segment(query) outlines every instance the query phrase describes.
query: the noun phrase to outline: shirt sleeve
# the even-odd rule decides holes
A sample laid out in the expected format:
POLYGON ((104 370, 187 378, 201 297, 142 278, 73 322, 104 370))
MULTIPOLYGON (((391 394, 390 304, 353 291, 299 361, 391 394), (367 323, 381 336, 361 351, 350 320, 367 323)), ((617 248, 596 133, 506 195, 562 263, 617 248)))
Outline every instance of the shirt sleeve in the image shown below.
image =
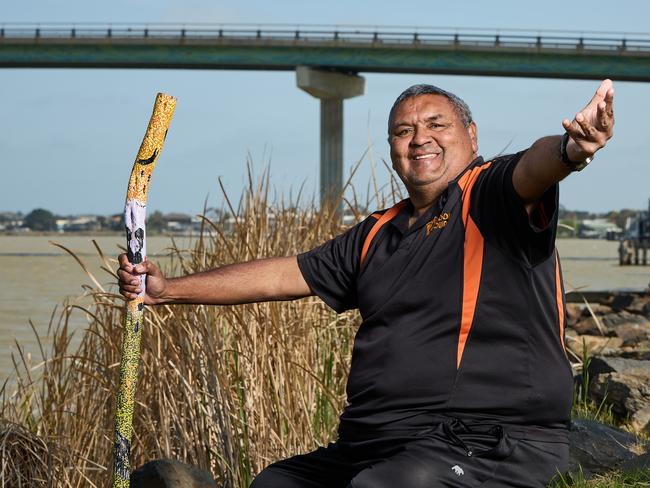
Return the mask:
POLYGON ((499 157, 492 161, 491 166, 480 174, 472 191, 471 215, 485 239, 491 242, 507 253, 525 261, 532 267, 550 257, 554 251, 559 205, 559 187, 557 183, 550 187, 541 198, 536 210, 529 216, 523 201, 514 188, 513 173, 525 150, 516 154, 499 157))
POLYGON ((357 288, 356 286, 363 240, 376 220, 372 218, 368 218, 354 226, 342 234, 307 252, 298 255, 298 265, 305 280, 314 294, 321 298, 324 302, 338 313, 358 307, 357 288))

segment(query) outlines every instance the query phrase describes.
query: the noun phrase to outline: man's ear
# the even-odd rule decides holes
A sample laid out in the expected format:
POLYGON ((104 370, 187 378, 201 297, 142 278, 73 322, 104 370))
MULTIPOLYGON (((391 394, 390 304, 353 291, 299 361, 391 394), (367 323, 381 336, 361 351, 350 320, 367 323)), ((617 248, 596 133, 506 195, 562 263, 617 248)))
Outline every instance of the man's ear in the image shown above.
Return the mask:
POLYGON ((478 147, 477 128, 476 123, 472 121, 469 126, 468 129, 470 136, 472 145, 473 153, 476 154, 478 153, 478 147))

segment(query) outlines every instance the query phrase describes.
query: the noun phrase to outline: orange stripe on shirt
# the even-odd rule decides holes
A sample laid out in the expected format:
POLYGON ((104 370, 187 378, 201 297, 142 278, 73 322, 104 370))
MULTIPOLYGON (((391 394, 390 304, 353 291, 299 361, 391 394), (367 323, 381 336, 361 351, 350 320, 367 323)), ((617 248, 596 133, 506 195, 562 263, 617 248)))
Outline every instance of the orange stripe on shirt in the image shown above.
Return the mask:
POLYGON ((458 181, 463 193, 462 219, 465 228, 464 251, 463 284, 463 292, 461 322, 457 352, 457 368, 459 368, 467 341, 473 324, 481 278, 484 250, 484 239, 476 224, 470 215, 472 189, 480 173, 491 166, 491 162, 466 172, 458 181))
POLYGON ((406 204, 406 200, 402 200, 385 212, 373 226, 370 231, 365 240, 362 249, 360 261, 360 266, 362 266, 365 260, 367 253, 374 238, 383 225, 393 219, 406 204))
POLYGON ((556 288, 556 297, 558 314, 559 322, 559 330, 561 343, 563 348, 565 348, 564 339, 565 318, 565 314, 563 298, 562 285, 560 273, 559 258, 558 253, 556 248, 555 254, 556 288))

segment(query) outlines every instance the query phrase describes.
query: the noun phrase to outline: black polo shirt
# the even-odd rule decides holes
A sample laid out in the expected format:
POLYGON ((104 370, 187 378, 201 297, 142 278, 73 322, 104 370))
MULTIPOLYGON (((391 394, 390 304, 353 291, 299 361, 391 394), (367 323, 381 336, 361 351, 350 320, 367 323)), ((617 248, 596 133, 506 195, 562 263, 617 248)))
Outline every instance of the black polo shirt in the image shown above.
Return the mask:
POLYGON ((363 321, 356 335, 347 387, 347 403, 341 418, 339 433, 393 429, 426 422, 427 416, 436 414, 562 431, 566 428, 572 401, 572 374, 563 347, 565 312, 559 261, 554 247, 558 202, 557 184, 545 193, 536 215, 530 219, 512 184, 512 173, 523 152, 486 161, 479 157, 449 186, 436 204, 409 229, 408 222, 412 207, 408 201, 395 217, 377 231, 361 264, 362 246, 382 212, 374 214, 326 244, 298 256, 299 268, 312 291, 338 312, 358 307, 363 321))

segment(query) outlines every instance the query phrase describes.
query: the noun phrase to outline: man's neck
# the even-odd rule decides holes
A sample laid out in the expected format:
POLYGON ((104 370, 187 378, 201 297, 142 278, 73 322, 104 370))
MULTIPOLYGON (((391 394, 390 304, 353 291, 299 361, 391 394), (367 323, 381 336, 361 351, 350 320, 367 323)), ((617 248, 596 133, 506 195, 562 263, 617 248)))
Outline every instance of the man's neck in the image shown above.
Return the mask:
POLYGON ((441 188, 427 194, 419 194, 415 192, 409 195, 413 209, 409 218, 409 227, 412 225, 434 205, 442 193, 444 189, 441 188))

